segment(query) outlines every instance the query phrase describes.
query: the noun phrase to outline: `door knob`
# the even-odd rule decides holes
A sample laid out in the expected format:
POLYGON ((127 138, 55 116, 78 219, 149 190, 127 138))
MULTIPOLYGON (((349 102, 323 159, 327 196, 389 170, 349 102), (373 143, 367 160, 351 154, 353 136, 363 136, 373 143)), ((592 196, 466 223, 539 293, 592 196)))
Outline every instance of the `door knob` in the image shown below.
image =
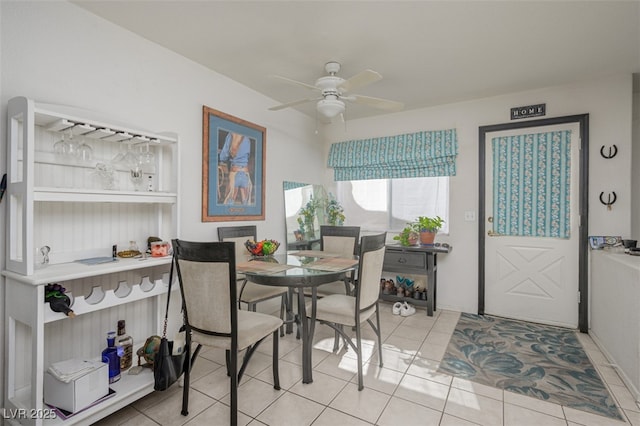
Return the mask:
POLYGON ((487 220, 488 220, 489 223, 493 223, 493 217, 491 216, 489 216, 487 220))

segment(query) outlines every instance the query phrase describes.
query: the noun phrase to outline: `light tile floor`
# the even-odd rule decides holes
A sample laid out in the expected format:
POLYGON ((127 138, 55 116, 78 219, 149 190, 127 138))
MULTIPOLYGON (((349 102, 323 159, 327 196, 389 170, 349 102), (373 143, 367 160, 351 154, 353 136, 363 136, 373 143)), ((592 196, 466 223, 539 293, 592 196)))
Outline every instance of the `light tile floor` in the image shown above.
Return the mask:
MULTIPOLYGON (((353 352, 343 350, 332 354, 333 332, 326 326, 317 326, 313 359, 313 384, 302 384, 301 346, 292 333, 280 340, 280 374, 281 392, 272 389, 270 342, 264 342, 254 356, 239 389, 239 425, 312 425, 316 426, 361 425, 400 426, 425 425, 457 426, 472 425, 504 426, 577 425, 640 425, 640 409, 629 391, 589 336, 578 334, 588 354, 612 393, 625 418, 622 422, 438 373, 437 369, 460 313, 440 310, 431 318, 420 308, 415 315, 406 318, 392 315, 390 303, 382 303, 381 312, 384 366, 380 369, 374 332, 365 326, 365 390, 357 391, 356 361, 353 352)), ((166 392, 154 392, 99 422, 99 426, 118 425, 189 425, 225 425, 229 423, 229 386, 222 351, 208 350, 202 352, 194 367, 188 417, 180 414, 182 388, 176 385, 166 392)))

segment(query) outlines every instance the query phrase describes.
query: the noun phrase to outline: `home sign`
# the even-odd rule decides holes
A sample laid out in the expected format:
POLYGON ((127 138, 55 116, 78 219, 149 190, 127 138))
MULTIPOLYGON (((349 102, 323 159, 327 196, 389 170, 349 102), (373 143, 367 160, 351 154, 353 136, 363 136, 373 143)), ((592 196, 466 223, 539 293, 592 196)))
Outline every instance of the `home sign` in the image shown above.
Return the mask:
POLYGON ((510 113, 512 120, 517 119, 533 117, 542 116, 546 115, 546 104, 537 104, 535 105, 523 106, 511 108, 510 113))

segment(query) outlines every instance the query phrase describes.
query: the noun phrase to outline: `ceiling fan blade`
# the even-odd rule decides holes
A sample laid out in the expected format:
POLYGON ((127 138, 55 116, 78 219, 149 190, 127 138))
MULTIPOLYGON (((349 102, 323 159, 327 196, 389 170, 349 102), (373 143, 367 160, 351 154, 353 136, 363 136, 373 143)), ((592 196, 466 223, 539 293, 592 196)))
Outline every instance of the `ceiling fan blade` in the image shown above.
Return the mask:
POLYGON ((288 83, 304 87, 311 90, 320 90, 320 89, 313 85, 312 85, 285 77, 280 76, 276 75, 272 75, 269 77, 278 79, 288 83))
POLYGON ((344 99, 360 104, 368 105, 373 107, 390 111, 399 111, 404 108, 404 104, 400 102, 384 99, 367 96, 356 95, 352 95, 347 97, 341 97, 344 99))
POLYGON ((315 98, 303 99, 290 102, 272 107, 268 108, 268 109, 272 111, 276 111, 290 107, 302 104, 307 102, 316 101, 323 98, 319 97, 321 98, 315 98))
POLYGON ((350 91, 367 85, 382 79, 382 75, 372 70, 367 69, 357 74, 346 80, 337 87, 344 91, 350 91))

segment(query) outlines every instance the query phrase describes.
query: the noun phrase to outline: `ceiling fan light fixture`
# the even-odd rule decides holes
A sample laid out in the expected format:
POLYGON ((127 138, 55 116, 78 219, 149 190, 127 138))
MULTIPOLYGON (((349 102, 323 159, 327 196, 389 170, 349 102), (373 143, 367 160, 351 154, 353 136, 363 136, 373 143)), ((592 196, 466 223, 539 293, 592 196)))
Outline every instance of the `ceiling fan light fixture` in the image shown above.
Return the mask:
POLYGON ((344 112, 345 110, 345 105, 343 101, 336 99, 323 99, 318 101, 317 106, 317 111, 323 115, 328 118, 332 118, 344 112))

